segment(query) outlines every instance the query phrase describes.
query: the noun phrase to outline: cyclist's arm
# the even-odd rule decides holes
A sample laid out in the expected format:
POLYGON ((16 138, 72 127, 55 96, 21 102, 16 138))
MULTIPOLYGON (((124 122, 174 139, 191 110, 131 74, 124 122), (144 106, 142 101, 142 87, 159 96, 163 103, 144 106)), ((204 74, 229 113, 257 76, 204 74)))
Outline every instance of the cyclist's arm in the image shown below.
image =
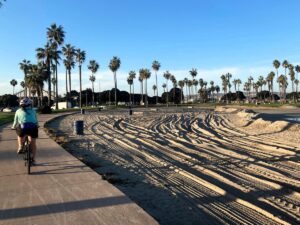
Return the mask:
POLYGON ((12 127, 14 129, 15 129, 18 122, 18 116, 16 111, 14 118, 14 121, 12 127))

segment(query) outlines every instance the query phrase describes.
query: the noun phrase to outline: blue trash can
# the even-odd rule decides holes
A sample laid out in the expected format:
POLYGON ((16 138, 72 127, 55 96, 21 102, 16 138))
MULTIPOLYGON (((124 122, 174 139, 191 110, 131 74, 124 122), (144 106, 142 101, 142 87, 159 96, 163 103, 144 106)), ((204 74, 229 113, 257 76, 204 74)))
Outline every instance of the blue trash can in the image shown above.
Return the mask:
POLYGON ((84 121, 80 120, 76 121, 74 121, 74 134, 77 135, 83 135, 84 133, 84 121))
POLYGON ((85 109, 81 109, 81 114, 85 114, 85 109))

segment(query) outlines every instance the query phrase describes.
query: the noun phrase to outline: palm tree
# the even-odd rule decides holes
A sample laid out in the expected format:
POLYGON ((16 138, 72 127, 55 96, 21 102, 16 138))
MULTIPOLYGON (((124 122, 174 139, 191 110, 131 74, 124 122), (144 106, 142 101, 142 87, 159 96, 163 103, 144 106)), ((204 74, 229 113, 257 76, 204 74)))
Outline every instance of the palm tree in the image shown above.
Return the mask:
POLYGON ((99 64, 94 60, 90 60, 89 63, 88 68, 92 73, 91 77, 90 75, 90 80, 92 83, 93 99, 93 106, 94 104, 94 83, 95 79, 96 79, 94 75, 96 74, 99 68, 99 64))
POLYGON ((27 74, 29 69, 31 65, 30 61, 25 59, 20 63, 19 64, 20 68, 24 73, 24 79, 25 83, 24 90, 24 96, 27 96, 27 92, 26 79, 27 74))
POLYGON ((168 96, 169 92, 168 94, 168 82, 171 76, 171 73, 168 71, 166 71, 163 75, 166 80, 166 83, 167 87, 166 85, 167 89, 167 106, 168 104, 168 98, 169 100, 168 96))
POLYGON ((48 106, 52 105, 51 104, 51 73, 50 69, 51 61, 53 57, 53 48, 50 44, 49 41, 45 46, 44 48, 37 48, 36 51, 37 52, 36 55, 39 61, 44 63, 46 65, 47 71, 48 89, 48 106))
POLYGON ((166 87, 168 86, 164 83, 163 82, 162 87, 164 91, 165 94, 166 91, 166 87))
POLYGON ((77 64, 78 62, 79 74, 79 83, 80 87, 79 100, 79 107, 82 108, 82 65, 84 62, 86 58, 86 53, 80 49, 76 49, 75 56, 77 64))
POLYGON ((282 63, 282 67, 284 67, 285 71, 285 77, 286 75, 286 70, 289 66, 289 62, 286 60, 285 59, 282 63))
POLYGON ((298 101, 298 90, 299 80, 297 79, 296 78, 294 82, 296 86, 296 101, 298 101))
POLYGON ((109 67, 112 72, 113 72, 114 76, 115 92, 115 106, 117 106, 117 85, 116 72, 119 68, 121 64, 121 62, 119 58, 115 56, 114 55, 113 60, 112 58, 109 64, 109 67))
POLYGON ((89 79, 92 83, 92 104, 94 107, 94 83, 96 79, 97 78, 93 75, 90 75, 89 79))
POLYGON ((224 94, 226 97, 226 103, 228 101, 227 94, 228 80, 226 76, 225 75, 221 75, 222 84, 223 88, 224 94))
POLYGON ((140 72, 139 77, 138 79, 140 83, 140 92, 141 90, 140 99, 140 105, 143 105, 143 76, 141 74, 140 72))
POLYGON ((21 80, 20 85, 24 90, 24 98, 25 96, 25 83, 26 82, 22 81, 21 80))
POLYGON ((14 79, 13 78, 10 82, 10 83, 13 87, 13 96, 14 94, 14 90, 15 86, 19 83, 14 79))
POLYGON ((197 81, 199 80, 194 79, 193 82, 195 92, 196 96, 196 101, 197 99, 197 87, 199 82, 197 81))
POLYGON ((295 68, 295 70, 297 74, 296 79, 298 79, 298 74, 300 71, 300 65, 296 65, 295 68))
MULTIPOLYGON (((69 80, 69 92, 71 93, 72 90, 71 85, 71 71, 73 67, 74 69, 75 63, 74 59, 75 53, 75 47, 69 44, 66 44, 66 45, 62 47, 62 51, 65 57, 64 63, 68 72, 69 80)), ((66 82, 67 84, 67 80, 66 78, 66 82)))
POLYGON ((128 82, 130 89, 130 93, 129 98, 130 106, 132 104, 131 95, 131 86, 133 83, 133 78, 129 75, 127 79, 127 84, 128 82))
POLYGON ((189 99, 188 92, 188 78, 185 78, 184 81, 186 88, 186 95, 187 101, 189 99))
POLYGON ((151 73, 149 69, 140 69, 139 71, 140 75, 140 78, 141 76, 144 81, 145 79, 145 102, 147 108, 148 106, 148 101, 147 86, 147 80, 150 78, 151 74, 151 73))
MULTIPOLYGON (((152 68, 155 72, 156 83, 156 87, 158 87, 157 78, 157 73, 159 70, 161 65, 160 64, 158 61, 154 60, 152 64, 152 68)), ((158 89, 156 89, 156 93, 157 91, 156 96, 156 105, 158 102, 158 89)))
POLYGON ((216 84, 215 89, 217 93, 217 100, 218 98, 218 94, 219 96, 220 88, 218 84, 217 86, 216 84))
MULTIPOLYGON (((192 77, 193 86, 194 85, 196 84, 195 78, 197 75, 197 69, 193 68, 189 71, 189 72, 192 77)), ((198 81, 197 84, 198 86, 198 81)), ((193 90, 192 91, 193 93, 193 90)))
POLYGON ((290 67, 289 70, 289 75, 291 80, 292 88, 292 92, 294 92, 294 80, 296 79, 295 76, 295 72, 293 67, 290 67))
POLYGON ((132 80, 133 90, 133 106, 135 104, 134 101, 135 97, 134 99, 135 96, 134 91, 134 80, 136 77, 136 72, 135 71, 131 71, 129 72, 129 76, 132 80))
MULTIPOLYGON (((52 85, 53 83, 53 87, 55 87, 55 85, 57 81, 56 81, 55 77, 52 77, 51 80, 52 85)), ((54 97, 55 95, 55 91, 54 92, 54 97)), ((53 89, 55 90, 55 88, 53 89)))
POLYGON ((182 103, 183 99, 182 100, 183 95, 182 97, 183 89, 183 88, 185 84, 184 80, 180 80, 179 82, 178 80, 178 85, 181 89, 180 98, 180 103, 182 103))
POLYGON ((283 96, 284 101, 285 103, 286 97, 286 89, 288 85, 287 78, 285 75, 280 75, 278 79, 279 85, 280 83, 281 92, 283 96))
POLYGON ((268 84, 269 82, 269 88, 270 86, 269 90, 270 88, 269 92, 271 91, 272 100, 275 101, 273 93, 273 82, 275 75, 276 74, 272 71, 268 74, 267 79, 268 84))
POLYGON ((177 81, 174 75, 172 75, 170 79, 173 85, 173 104, 175 104, 175 90, 177 86, 177 81))
POLYGON ((155 96, 157 88, 156 84, 155 86, 154 84, 152 87, 154 93, 154 97, 155 96))
POLYGON ((48 28, 47 29, 47 35, 49 42, 53 44, 54 52, 53 59, 55 63, 55 76, 56 84, 55 82, 56 104, 55 106, 57 111, 58 107, 58 79, 57 74, 61 51, 58 50, 58 46, 60 46, 64 43, 65 33, 62 26, 58 26, 54 23, 48 28))
POLYGON ((30 92, 33 90, 36 90, 38 97, 38 105, 40 108, 42 101, 43 95, 43 91, 44 81, 48 79, 48 72, 46 67, 43 63, 39 63, 36 65, 31 65, 30 69, 28 71, 28 76, 27 74, 26 79, 25 83, 26 83, 28 87, 30 92))

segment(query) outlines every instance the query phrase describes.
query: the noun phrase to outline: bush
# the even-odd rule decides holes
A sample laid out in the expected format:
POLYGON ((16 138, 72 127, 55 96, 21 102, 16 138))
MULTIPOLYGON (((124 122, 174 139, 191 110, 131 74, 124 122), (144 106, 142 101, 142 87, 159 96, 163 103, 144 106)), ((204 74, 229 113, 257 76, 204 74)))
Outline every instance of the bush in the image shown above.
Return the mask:
POLYGON ((52 110, 50 106, 42 106, 44 107, 40 107, 38 110, 39 113, 44 114, 48 114, 52 113, 52 110))

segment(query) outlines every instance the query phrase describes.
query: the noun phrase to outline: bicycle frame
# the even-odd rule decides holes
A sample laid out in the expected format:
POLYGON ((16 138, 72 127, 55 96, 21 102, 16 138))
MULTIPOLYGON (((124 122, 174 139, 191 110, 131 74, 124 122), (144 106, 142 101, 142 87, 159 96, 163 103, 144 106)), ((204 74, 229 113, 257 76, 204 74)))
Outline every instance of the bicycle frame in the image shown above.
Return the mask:
POLYGON ((24 140, 25 138, 23 147, 24 153, 23 157, 25 164, 25 165, 27 168, 27 173, 30 174, 31 170, 30 172, 32 160, 31 152, 31 148, 29 140, 27 134, 24 138, 24 140))

